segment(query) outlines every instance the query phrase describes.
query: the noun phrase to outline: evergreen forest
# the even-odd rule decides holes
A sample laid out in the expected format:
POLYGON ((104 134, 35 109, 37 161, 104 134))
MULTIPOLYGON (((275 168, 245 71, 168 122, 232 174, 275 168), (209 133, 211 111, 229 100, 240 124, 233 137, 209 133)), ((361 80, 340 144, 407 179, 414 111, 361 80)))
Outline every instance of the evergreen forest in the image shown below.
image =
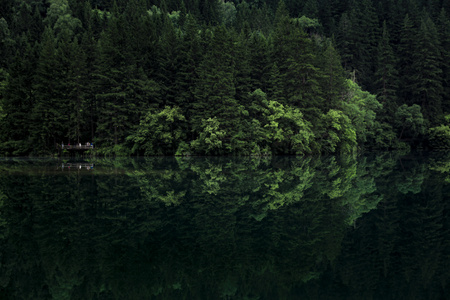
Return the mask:
POLYGON ((61 144, 93 143, 98 155, 254 155, 352 153, 366 149, 441 149, 450 147, 450 2, 442 0, 193 0, 1 0, 0 8, 0 156, 53 155, 61 144))

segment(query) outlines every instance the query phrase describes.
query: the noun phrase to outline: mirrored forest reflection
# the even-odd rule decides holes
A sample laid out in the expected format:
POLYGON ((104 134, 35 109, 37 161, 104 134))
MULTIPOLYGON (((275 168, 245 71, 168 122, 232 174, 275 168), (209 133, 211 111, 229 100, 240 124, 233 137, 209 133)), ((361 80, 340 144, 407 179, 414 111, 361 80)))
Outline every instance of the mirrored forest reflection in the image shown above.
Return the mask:
POLYGON ((450 262, 449 209, 450 155, 407 155, 385 153, 357 158, 351 157, 301 158, 297 157, 251 158, 184 158, 98 159, 86 162, 91 168, 72 163, 50 160, 9 159, 0 161, 0 295, 2 299, 297 299, 355 298, 382 299, 420 298, 443 299, 449 294, 450 262))

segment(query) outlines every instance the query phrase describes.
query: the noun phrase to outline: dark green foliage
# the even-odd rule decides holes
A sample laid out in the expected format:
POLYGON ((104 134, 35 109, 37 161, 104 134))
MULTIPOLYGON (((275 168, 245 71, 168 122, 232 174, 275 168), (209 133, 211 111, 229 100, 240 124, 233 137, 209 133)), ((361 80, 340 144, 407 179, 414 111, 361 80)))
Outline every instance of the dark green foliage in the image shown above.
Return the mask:
POLYGON ((33 108, 35 102, 33 92, 33 87, 34 73, 36 69, 36 60, 37 55, 35 50, 28 42, 25 38, 22 42, 24 51, 15 55, 9 69, 9 75, 3 88, 1 95, 1 105, 2 110, 1 129, 1 148, 3 153, 11 155, 23 155, 32 150, 33 146, 30 137, 30 131, 32 126, 30 118, 30 113, 33 108))
MULTIPOLYGON (((327 147, 335 139, 323 132, 327 127, 347 123, 357 134, 358 148, 397 144, 404 124, 399 124, 395 117, 398 107, 417 104, 424 117, 425 127, 437 127, 450 109, 450 37, 449 7, 442 1, 399 0, 365 1, 334 0, 274 1, 170 0, 152 2, 147 0, 117 1, 34 0, 30 1, 4 1, 0 7, 0 121, 2 125, 0 137, 0 155, 53 154, 56 143, 95 141, 100 153, 128 153, 131 146, 128 138, 138 131, 142 117, 150 110, 157 111, 168 107, 178 107, 185 118, 183 141, 184 148, 206 134, 206 128, 219 128, 223 149, 215 154, 249 154, 262 145, 257 141, 248 141, 265 125, 261 118, 250 118, 251 93, 259 89, 268 99, 283 106, 283 114, 298 110, 314 134, 311 151, 318 152, 338 151, 336 147, 327 147), (348 100, 349 87, 344 81, 350 78, 370 94, 375 94, 384 107, 376 113, 376 120, 369 133, 352 114, 351 104, 348 100), (333 111, 342 115, 336 119, 329 114, 333 111)), ((277 147, 276 153, 299 153, 291 145, 277 147)), ((289 133, 296 125, 288 123, 283 140, 290 141, 289 133)), ((425 135, 416 135, 413 140, 418 145, 427 139, 425 135)), ((373 109, 366 107, 361 109, 361 115, 368 116, 373 109)))
POLYGON ((316 110, 320 109, 323 104, 322 91, 318 80, 320 76, 319 69, 315 64, 316 60, 312 45, 312 40, 308 38, 307 34, 287 17, 282 17, 278 22, 274 38, 274 60, 278 68, 278 74, 273 74, 272 81, 272 89, 283 96, 286 100, 284 101, 276 100, 283 104, 288 104, 292 106, 301 108, 307 119, 311 120, 317 117, 316 110))
POLYGON ((332 42, 330 41, 326 41, 321 50, 317 56, 318 60, 318 64, 321 70, 321 75, 319 78, 319 82, 323 92, 323 104, 319 106, 319 107, 322 112, 326 112, 330 109, 334 109, 339 107, 343 96, 347 90, 347 87, 345 81, 345 74, 342 66, 340 57, 332 42))
POLYGON ((420 106, 416 104, 409 106, 404 104, 398 108, 395 114, 395 121, 394 125, 397 127, 399 134, 399 140, 411 138, 415 138, 421 134, 423 134, 425 130, 424 118, 423 117, 420 106))
POLYGON ((185 118, 178 107, 173 108, 166 106, 162 111, 149 110, 142 118, 135 134, 129 136, 127 139, 136 144, 133 148, 138 153, 142 153, 145 155, 155 155, 174 154, 180 144, 185 138, 186 133, 185 118))
POLYGON ((413 94, 413 88, 414 76, 418 76, 414 72, 412 67, 414 62, 414 50, 417 49, 416 30, 413 23, 408 15, 406 15, 403 21, 400 34, 400 42, 397 50, 400 57, 398 67, 400 80, 399 85, 398 95, 401 100, 402 98, 402 103, 412 104, 411 100, 413 99, 412 92, 413 94))
POLYGON ((59 56, 56 39, 53 31, 50 27, 46 27, 43 36, 39 58, 37 62, 36 71, 33 87, 35 91, 35 102, 32 108, 30 132, 34 146, 38 152, 45 151, 50 151, 57 143, 61 143, 68 131, 68 121, 70 112, 68 108, 69 101, 67 97, 68 89, 63 85, 67 84, 66 77, 69 60, 58 60, 65 57, 59 56))
POLYGON ((381 118, 388 121, 392 121, 392 117, 397 107, 398 103, 397 94, 396 94, 398 87, 398 72, 396 69, 396 62, 393 50, 390 44, 390 40, 386 22, 383 22, 383 32, 378 44, 377 53, 377 60, 375 76, 376 80, 375 85, 376 86, 378 99, 383 106, 383 114, 381 118))
POLYGON ((440 44, 441 59, 442 79, 443 94, 442 95, 442 107, 445 113, 450 112, 450 21, 448 17, 448 12, 442 9, 437 20, 436 27, 440 44))
POLYGON ((413 57, 412 71, 414 75, 412 87, 412 103, 421 105, 425 117, 435 124, 442 115, 442 95, 443 91, 442 80, 441 55, 439 41, 436 28, 434 24, 430 18, 426 18, 422 20, 417 37, 417 47, 413 57))
MULTIPOLYGON (((236 71, 236 63, 233 54, 234 49, 233 38, 227 30, 221 26, 212 31, 205 32, 208 43, 208 50, 198 68, 198 79, 195 90, 195 101, 193 108, 192 125, 194 132, 199 133, 205 129, 204 125, 207 120, 215 117, 220 124, 225 133, 223 139, 230 141, 236 132, 239 124, 239 118, 245 114, 243 107, 236 99, 236 84, 234 80, 234 75, 236 71)), ((233 150, 230 148, 224 152, 233 150)))
POLYGON ((441 126, 434 127, 429 129, 429 140, 430 146, 434 149, 450 149, 450 127, 447 125, 439 125, 441 126))

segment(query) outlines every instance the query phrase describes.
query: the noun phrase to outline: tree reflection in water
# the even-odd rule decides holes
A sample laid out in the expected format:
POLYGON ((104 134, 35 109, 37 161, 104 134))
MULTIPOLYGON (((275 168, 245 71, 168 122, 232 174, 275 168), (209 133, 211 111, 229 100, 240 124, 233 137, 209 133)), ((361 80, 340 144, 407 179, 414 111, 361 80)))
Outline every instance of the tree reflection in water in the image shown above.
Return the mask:
POLYGON ((249 299, 399 298, 414 297, 439 298, 449 288, 449 255, 447 187, 445 181, 448 175, 444 166, 450 160, 444 157, 429 159, 406 157, 386 154, 356 159, 351 157, 246 159, 224 158, 165 158, 96 160, 94 169, 83 172, 58 172, 53 161, 5 160, 0 162, 0 295, 5 299, 249 299))

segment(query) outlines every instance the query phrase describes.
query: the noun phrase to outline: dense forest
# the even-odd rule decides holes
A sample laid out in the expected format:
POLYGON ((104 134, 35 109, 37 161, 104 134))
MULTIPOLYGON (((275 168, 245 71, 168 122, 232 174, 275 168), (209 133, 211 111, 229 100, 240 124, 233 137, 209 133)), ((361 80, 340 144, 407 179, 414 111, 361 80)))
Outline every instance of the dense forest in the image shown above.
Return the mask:
POLYGON ((199 0, 90 0, 3 0, 0 6, 0 155, 48 155, 56 152, 59 144, 92 142, 99 155, 250 155, 336 153, 352 153, 364 149, 449 148, 450 142, 450 2, 442 0, 284 0, 249 1, 199 0))

